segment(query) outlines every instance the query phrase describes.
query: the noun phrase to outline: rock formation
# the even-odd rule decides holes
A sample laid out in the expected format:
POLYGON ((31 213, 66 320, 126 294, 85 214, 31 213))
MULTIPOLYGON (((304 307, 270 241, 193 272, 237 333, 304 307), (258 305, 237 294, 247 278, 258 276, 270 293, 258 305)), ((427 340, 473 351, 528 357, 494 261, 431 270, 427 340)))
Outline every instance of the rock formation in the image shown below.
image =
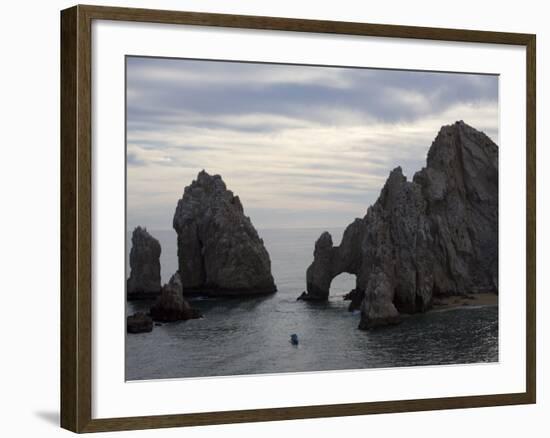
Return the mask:
POLYGON ((158 296, 161 288, 160 261, 161 247, 158 241, 148 233, 146 229, 139 226, 134 229, 132 236, 132 246, 130 254, 130 276, 127 281, 127 299, 131 299, 150 298, 158 296))
POLYGON ((196 318, 200 318, 202 314, 197 310, 192 308, 183 296, 183 292, 181 279, 178 272, 171 277, 168 284, 163 285, 161 294, 150 309, 150 313, 154 321, 169 322, 196 318))
POLYGON ((307 293, 301 297, 307 300, 324 300, 328 298, 330 283, 336 275, 345 272, 356 274, 356 287, 352 302, 361 309, 360 329, 399 322, 401 313, 423 312, 430 307, 434 296, 443 295, 458 295, 483 291, 498 291, 498 147, 489 137, 461 121, 441 128, 428 153, 427 166, 415 174, 412 181, 408 181, 399 167, 391 172, 376 203, 369 208, 365 217, 354 221, 345 231, 340 246, 334 247, 330 233, 323 233, 315 243, 314 260, 307 270, 307 293))
POLYGON ((142 312, 139 312, 134 314, 127 317, 127 333, 140 333, 151 332, 153 328, 153 321, 151 317, 142 312))
POLYGON ((219 175, 210 175, 203 170, 198 175, 191 185, 185 188, 183 196, 178 202, 173 221, 173 226, 178 236, 178 266, 184 293, 198 293, 212 295, 255 295, 275 292, 276 288, 273 280, 269 255, 249 218, 244 215, 243 207, 238 197, 229 191, 219 175))

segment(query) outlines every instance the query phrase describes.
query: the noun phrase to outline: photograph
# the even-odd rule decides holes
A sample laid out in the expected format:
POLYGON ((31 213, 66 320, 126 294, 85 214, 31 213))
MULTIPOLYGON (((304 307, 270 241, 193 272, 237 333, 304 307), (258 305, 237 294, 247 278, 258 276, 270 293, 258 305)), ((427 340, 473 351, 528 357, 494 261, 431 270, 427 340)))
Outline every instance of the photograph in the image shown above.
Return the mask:
POLYGON ((125 373, 126 381, 488 363, 499 362, 499 75, 482 73, 385 69, 350 66, 262 63, 258 62, 136 56, 125 56, 126 172, 126 289, 112 291, 126 297, 125 373))
POLYGON ((4 148, 1 161, 3 223, 2 406, 6 407, 0 430, 3 437, 67 438, 71 434, 95 434, 99 438, 266 438, 370 436, 378 438, 541 438, 549 427, 550 379, 541 379, 541 370, 549 368, 550 304, 544 292, 550 285, 550 232, 543 224, 550 222, 550 179, 543 170, 550 167, 548 115, 550 63, 550 28, 543 2, 464 1, 451 7, 439 1, 356 2, 148 0, 75 3, 65 0, 4 2, 2 91, 4 148))

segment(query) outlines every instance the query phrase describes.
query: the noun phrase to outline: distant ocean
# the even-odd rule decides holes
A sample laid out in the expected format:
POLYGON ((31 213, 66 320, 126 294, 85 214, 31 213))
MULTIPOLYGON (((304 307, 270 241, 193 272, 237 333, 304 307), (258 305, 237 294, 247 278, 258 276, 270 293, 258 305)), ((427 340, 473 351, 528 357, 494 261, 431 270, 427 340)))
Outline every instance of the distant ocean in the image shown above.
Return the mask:
MULTIPOLYGON (((202 311, 205 318, 155 326, 153 332, 126 336, 126 380, 233 375, 290 372, 493 362, 498 361, 498 306, 477 307, 473 306, 441 310, 406 317, 400 325, 365 332, 357 329, 360 314, 347 311, 348 302, 342 296, 356 286, 354 275, 342 274, 333 281, 328 303, 308 303, 295 300, 305 288, 305 272, 313 258, 314 242, 325 229, 259 229, 271 258, 272 271, 279 292, 266 297, 239 299, 194 299, 192 305, 202 311), (294 333, 298 334, 299 346, 290 345, 289 336, 294 333)), ((162 283, 166 283, 177 268, 176 232, 148 230, 162 245, 161 262, 162 283)), ((149 309, 150 301, 127 302, 127 313, 149 309)), ((337 245, 340 241, 343 229, 328 229, 337 245)), ((128 253, 132 244, 128 234, 128 253)))

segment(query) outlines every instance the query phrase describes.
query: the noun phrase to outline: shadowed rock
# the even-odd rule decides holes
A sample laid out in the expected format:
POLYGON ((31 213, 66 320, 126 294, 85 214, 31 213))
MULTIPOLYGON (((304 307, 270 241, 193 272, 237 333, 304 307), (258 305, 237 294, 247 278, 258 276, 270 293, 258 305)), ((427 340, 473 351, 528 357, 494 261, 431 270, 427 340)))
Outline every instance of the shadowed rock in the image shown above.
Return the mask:
POLYGON ((273 280, 269 255, 249 218, 245 215, 239 198, 229 191, 219 175, 210 175, 203 170, 190 186, 186 187, 182 199, 178 202, 173 221, 173 226, 178 236, 178 265, 184 294, 195 293, 226 296, 255 295, 275 292, 276 288, 273 280))
POLYGON ((153 328, 153 321, 151 317, 142 312, 139 312, 134 314, 127 317, 127 332, 135 334, 136 333, 140 333, 151 332, 153 328))
POLYGON ((364 297, 364 290, 354 289, 353 289, 343 297, 345 301, 346 300, 350 301, 350 303, 347 310, 352 311, 359 310, 364 297))
POLYGON ((307 288, 305 299, 327 299, 332 279, 343 271, 356 275, 356 294, 362 295, 360 329, 400 322, 399 313, 423 312, 430 307, 433 297, 439 295, 460 295, 474 292, 491 291, 498 292, 498 147, 484 134, 460 121, 441 128, 428 153, 427 166, 414 175, 413 181, 407 181, 399 166, 391 172, 376 203, 370 206, 364 219, 357 219, 346 229, 340 246, 334 247, 329 233, 323 233, 316 242, 313 262, 306 272, 307 288))
POLYGON ((197 310, 192 308, 183 296, 182 284, 179 274, 175 273, 171 278, 168 284, 163 285, 161 294, 150 309, 150 313, 154 321, 169 322, 196 318, 200 318, 202 314, 197 310))
POLYGON ((158 296, 161 288, 160 261, 161 247, 159 242, 148 233, 146 229, 138 226, 134 230, 132 236, 132 246, 129 259, 130 263, 130 276, 127 281, 127 300, 135 299, 150 298, 158 296))

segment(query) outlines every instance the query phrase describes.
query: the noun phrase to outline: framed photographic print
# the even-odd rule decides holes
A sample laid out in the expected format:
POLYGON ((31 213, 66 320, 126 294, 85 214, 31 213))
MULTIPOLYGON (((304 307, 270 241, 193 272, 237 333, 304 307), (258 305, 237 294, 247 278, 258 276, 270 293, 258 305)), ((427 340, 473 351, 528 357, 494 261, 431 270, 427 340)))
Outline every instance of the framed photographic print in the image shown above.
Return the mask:
POLYGON ((535 403, 535 35, 312 20, 86 6, 76 6, 61 12, 61 423, 75 433, 535 403))

